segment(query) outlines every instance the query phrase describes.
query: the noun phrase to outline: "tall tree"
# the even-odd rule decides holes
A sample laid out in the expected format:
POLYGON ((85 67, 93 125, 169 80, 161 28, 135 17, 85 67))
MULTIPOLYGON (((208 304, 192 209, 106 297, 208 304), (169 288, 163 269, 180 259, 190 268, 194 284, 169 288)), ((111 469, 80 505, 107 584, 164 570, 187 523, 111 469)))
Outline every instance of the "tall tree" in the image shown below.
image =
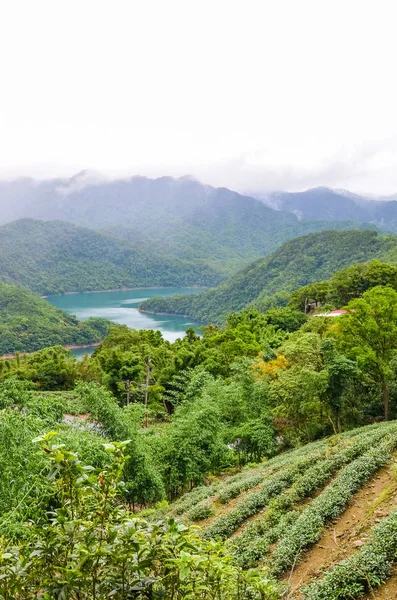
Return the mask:
POLYGON ((362 298, 351 301, 347 307, 347 314, 341 317, 335 325, 334 330, 338 337, 340 348, 350 356, 355 358, 361 368, 369 373, 378 381, 381 386, 385 420, 389 420, 389 403, 391 370, 390 362, 397 350, 397 292, 388 287, 377 286, 364 293, 362 298))

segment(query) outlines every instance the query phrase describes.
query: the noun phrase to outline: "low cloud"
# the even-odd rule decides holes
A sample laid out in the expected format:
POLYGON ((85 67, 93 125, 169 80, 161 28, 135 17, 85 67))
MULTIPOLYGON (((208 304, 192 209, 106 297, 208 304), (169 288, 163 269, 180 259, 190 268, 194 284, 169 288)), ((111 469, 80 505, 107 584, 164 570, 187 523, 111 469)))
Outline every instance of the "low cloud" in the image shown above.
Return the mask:
POLYGON ((248 157, 242 156, 207 167, 197 168, 195 175, 199 178, 215 185, 225 185, 241 192, 263 193, 276 190, 299 191, 313 187, 322 186, 347 189, 354 192, 375 195, 383 195, 397 193, 397 138, 389 140, 369 143, 350 149, 342 149, 329 158, 321 160, 312 165, 275 165, 252 163, 248 157))

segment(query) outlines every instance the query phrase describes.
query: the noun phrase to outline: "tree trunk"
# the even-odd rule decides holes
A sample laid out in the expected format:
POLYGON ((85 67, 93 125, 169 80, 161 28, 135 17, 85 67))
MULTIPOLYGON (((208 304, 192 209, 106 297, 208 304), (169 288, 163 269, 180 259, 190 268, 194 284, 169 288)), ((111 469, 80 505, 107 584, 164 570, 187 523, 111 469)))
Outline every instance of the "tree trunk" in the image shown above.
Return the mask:
POLYGON ((149 390, 150 370, 150 358, 148 358, 146 362, 146 375, 145 396, 144 402, 145 410, 145 414, 144 419, 145 423, 145 427, 148 427, 148 396, 149 390))
POLYGON ((338 433, 340 433, 342 432, 342 428, 341 421, 340 411, 338 409, 337 418, 337 429, 338 433))
POLYGON ((385 377, 383 377, 382 380, 382 391, 384 407, 384 415, 385 421, 389 421, 389 388, 388 383, 385 377))

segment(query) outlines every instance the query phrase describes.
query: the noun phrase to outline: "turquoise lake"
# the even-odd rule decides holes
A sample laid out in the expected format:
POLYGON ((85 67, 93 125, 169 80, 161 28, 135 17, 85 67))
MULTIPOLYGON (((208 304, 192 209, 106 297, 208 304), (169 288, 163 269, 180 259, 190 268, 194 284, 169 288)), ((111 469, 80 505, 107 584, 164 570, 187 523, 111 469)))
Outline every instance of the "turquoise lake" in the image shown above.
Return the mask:
MULTIPOLYGON (((102 317, 135 329, 149 329, 160 330, 166 340, 173 341, 183 336, 187 328, 192 327, 197 330, 201 325, 188 318, 164 315, 152 315, 138 311, 139 304, 145 299, 157 296, 169 296, 175 294, 193 294, 199 292, 201 288, 148 288, 142 289, 102 292, 71 294, 56 296, 50 296, 46 299, 52 304, 75 316, 80 320, 84 320, 90 317, 102 317)), ((93 348, 72 350, 76 356, 80 357, 87 353, 92 353, 93 348)))

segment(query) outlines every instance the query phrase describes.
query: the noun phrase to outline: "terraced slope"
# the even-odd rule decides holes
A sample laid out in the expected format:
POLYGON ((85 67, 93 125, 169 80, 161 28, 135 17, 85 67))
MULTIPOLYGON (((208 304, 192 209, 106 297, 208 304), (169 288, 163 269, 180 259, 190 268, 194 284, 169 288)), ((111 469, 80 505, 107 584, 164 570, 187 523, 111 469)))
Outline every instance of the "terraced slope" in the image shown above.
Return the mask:
MULTIPOLYGON (((246 568, 266 565, 273 576, 285 581, 288 590, 283 597, 298 600, 339 600, 364 597, 374 598, 373 590, 389 579, 397 562, 397 473, 393 463, 397 452, 397 422, 390 422, 365 427, 305 446, 295 451, 282 454, 254 468, 194 490, 169 507, 168 512, 189 522, 199 522, 204 538, 223 540, 231 549, 236 561, 246 568)), ((384 587, 395 585, 391 579, 384 587)), ((378 598, 389 598, 386 594, 378 598)))

